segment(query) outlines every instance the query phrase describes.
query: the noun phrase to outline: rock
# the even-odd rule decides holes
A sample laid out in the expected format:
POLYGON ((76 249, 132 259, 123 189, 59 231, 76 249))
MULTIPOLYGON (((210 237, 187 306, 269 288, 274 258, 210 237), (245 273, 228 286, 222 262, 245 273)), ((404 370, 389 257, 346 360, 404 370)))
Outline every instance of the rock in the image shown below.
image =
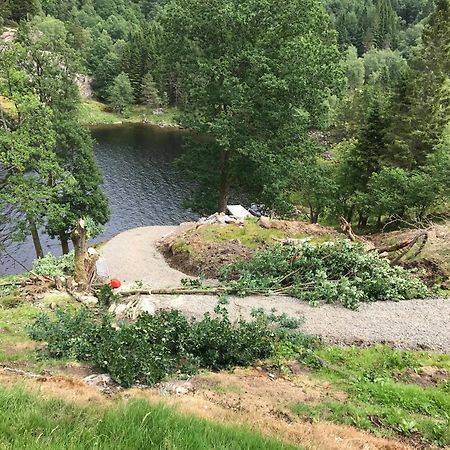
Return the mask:
POLYGON ((96 297, 88 295, 80 295, 76 298, 85 305, 88 306, 95 306, 98 304, 98 300, 96 297))
POLYGON ((110 306, 109 311, 110 313, 115 315, 117 319, 122 320, 128 319, 135 320, 141 315, 145 313, 152 315, 156 313, 156 306, 151 295, 143 295, 145 296, 134 297, 126 303, 115 303, 110 306))
POLYGON ((156 387, 159 391, 160 395, 175 395, 179 396, 181 395, 185 395, 194 390, 192 383, 188 381, 169 381, 167 382, 163 382, 156 385, 156 387))
POLYGON ((114 303, 109 307, 109 312, 114 315, 119 319, 124 319, 127 308, 128 305, 124 303, 114 303))
POLYGON ((156 307, 152 300, 152 296, 148 295, 144 296, 142 296, 135 307, 132 311, 132 313, 131 317, 134 321, 138 317, 144 313, 151 314, 149 315, 154 315, 156 311, 156 307))
POLYGON ((87 384, 95 388, 104 393, 112 394, 115 391, 120 390, 120 387, 113 382, 109 374, 96 374, 90 375, 82 379, 87 384))
POLYGON ((263 228, 270 229, 271 227, 271 219, 265 216, 261 216, 258 221, 258 224, 263 228))

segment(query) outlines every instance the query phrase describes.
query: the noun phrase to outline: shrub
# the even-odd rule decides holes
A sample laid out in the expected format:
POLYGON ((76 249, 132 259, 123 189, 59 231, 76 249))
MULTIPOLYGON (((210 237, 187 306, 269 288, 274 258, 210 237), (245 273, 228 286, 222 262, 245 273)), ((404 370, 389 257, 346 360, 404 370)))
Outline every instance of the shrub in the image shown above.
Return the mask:
POLYGON ((359 244, 355 244, 345 240, 312 245, 307 239, 296 245, 277 245, 257 253, 250 261, 240 261, 225 267, 220 276, 241 295, 262 291, 288 294, 316 305, 321 302, 332 303, 340 303, 349 308, 356 309, 361 302, 384 300, 399 300, 425 297, 428 293, 426 286, 418 279, 413 277, 408 271, 400 267, 391 267, 388 261, 374 252, 368 252, 359 244))
POLYGON ((73 251, 69 253, 60 257, 56 257, 49 253, 44 257, 36 260, 33 263, 33 270, 36 274, 44 276, 54 277, 58 276, 71 275, 74 273, 74 255, 73 251))
POLYGON ((220 303, 215 310, 216 315, 205 314, 202 320, 188 319, 176 310, 162 311, 153 316, 144 313, 135 323, 125 323, 119 328, 112 321, 111 317, 106 314, 99 318, 87 310, 72 312, 58 311, 56 317, 52 319, 49 315, 40 315, 30 328, 28 333, 32 339, 47 342, 46 355, 59 358, 66 357, 73 357, 81 361, 94 363, 103 370, 107 371, 116 382, 127 387, 137 383, 153 384, 174 373, 189 374, 194 373, 200 368, 219 369, 240 365, 248 365, 260 359, 272 356, 275 352, 277 343, 289 342, 298 347, 313 347, 317 339, 305 336, 292 330, 293 322, 286 322, 284 316, 266 315, 260 311, 255 312, 253 321, 241 320, 235 324, 230 321, 225 307, 220 303))

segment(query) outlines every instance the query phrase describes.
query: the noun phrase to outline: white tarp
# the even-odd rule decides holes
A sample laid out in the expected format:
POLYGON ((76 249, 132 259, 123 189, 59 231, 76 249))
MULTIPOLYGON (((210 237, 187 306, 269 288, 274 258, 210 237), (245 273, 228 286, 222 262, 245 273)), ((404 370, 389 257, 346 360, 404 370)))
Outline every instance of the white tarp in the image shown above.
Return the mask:
POLYGON ((239 219, 244 219, 249 216, 251 216, 251 215, 243 206, 239 205, 227 205, 227 209, 230 214, 231 215, 239 219))

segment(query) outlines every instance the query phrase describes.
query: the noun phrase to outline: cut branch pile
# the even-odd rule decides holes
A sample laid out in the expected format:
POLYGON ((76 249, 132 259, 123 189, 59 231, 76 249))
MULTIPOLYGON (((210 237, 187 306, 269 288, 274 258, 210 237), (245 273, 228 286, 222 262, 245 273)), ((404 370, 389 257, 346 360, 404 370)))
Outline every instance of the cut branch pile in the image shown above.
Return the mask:
POLYGON ((390 246, 380 247, 376 247, 375 244, 366 238, 355 234, 350 223, 342 216, 340 219, 342 229, 347 235, 351 241, 362 243, 366 248, 368 252, 375 251, 381 256, 388 257, 391 253, 403 250, 399 254, 389 261, 392 266, 398 265, 403 258, 411 251, 416 244, 419 244, 411 258, 417 257, 423 249, 428 239, 428 233, 424 230, 420 231, 415 237, 409 240, 405 240, 390 246))

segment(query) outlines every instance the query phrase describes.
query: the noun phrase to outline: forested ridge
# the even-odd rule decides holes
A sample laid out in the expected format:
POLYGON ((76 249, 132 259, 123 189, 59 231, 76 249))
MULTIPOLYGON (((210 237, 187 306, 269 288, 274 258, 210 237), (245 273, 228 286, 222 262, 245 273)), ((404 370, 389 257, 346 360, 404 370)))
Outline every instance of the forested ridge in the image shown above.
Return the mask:
POLYGON ((0 161, 5 171, 0 198, 10 238, 18 240, 30 234, 38 241, 38 228, 60 239, 65 250, 77 217, 91 217, 93 234, 108 220, 107 202, 99 188, 101 177, 94 163, 90 136, 78 123, 80 98, 73 83, 78 73, 91 76, 95 96, 119 114, 126 114, 131 104, 143 104, 149 109, 176 107, 179 124, 209 138, 186 143, 186 151, 176 167, 199 186, 188 205, 202 213, 223 211, 229 199, 248 199, 282 215, 335 223, 340 215, 363 226, 379 227, 391 221, 426 222, 429 218, 446 216, 450 186, 450 9, 449 0, 289 0, 281 5, 275 1, 199 0, 4 0, 0 5, 2 27, 15 29, 15 41, 3 45, 0 56, 2 128, 0 132, 0 161))

